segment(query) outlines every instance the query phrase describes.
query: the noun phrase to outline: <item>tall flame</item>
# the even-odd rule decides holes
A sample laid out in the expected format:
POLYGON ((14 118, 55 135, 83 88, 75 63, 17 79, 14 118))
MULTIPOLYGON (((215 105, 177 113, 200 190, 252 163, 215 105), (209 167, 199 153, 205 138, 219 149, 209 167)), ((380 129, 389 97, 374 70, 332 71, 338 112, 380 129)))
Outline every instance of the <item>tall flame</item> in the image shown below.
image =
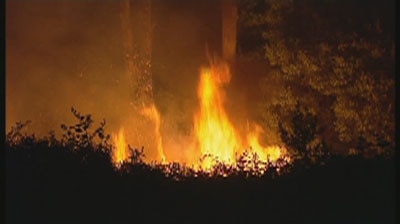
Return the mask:
MULTIPOLYGON (((228 64, 222 62, 210 64, 212 66, 202 68, 200 74, 200 80, 198 88, 198 96, 200 103, 200 108, 198 112, 195 116, 195 131, 197 136, 198 146, 202 155, 210 155, 225 163, 231 164, 235 162, 235 155, 244 151, 244 147, 243 143, 247 143, 247 145, 252 152, 257 154, 260 161, 275 161, 282 156, 282 148, 278 146, 270 146, 266 147, 262 146, 259 140, 260 136, 263 132, 262 128, 256 124, 254 130, 248 132, 245 140, 241 138, 236 130, 230 121, 224 108, 224 92, 221 85, 229 82, 231 77, 228 64)), ((204 170, 211 168, 215 160, 203 160, 201 166, 204 170)))
MULTIPOLYGON (((252 130, 249 130, 245 136, 240 136, 238 132, 230 121, 224 106, 225 96, 223 85, 229 83, 231 76, 228 64, 223 62, 218 63, 212 63, 207 67, 202 67, 200 71, 200 77, 197 92, 199 103, 199 108, 197 112, 194 116, 194 133, 193 146, 191 143, 184 147, 190 149, 193 156, 200 155, 198 159, 187 158, 186 165, 191 165, 196 169, 200 169, 206 171, 211 169, 215 165, 217 161, 231 165, 235 165, 237 155, 248 149, 253 153, 257 153, 259 161, 268 162, 273 162, 284 156, 285 149, 278 146, 263 146, 260 142, 260 137, 264 131, 257 123, 252 130)), ((160 114, 154 103, 140 110, 142 115, 149 119, 154 126, 154 133, 157 152, 157 162, 166 163, 176 160, 176 154, 171 154, 168 162, 164 151, 162 135, 160 130, 161 120, 160 114)), ((129 157, 124 137, 123 129, 121 129, 118 135, 114 136, 115 145, 117 146, 113 153, 113 162, 117 164, 127 160, 129 157)))
MULTIPOLYGON (((228 68, 223 66, 219 67, 215 66, 210 68, 202 68, 198 90, 198 95, 200 102, 200 107, 199 111, 195 116, 195 131, 197 136, 198 144, 201 154, 209 154, 223 162, 232 163, 235 161, 235 150, 241 146, 238 136, 233 126, 229 120, 223 105, 224 97, 221 87, 222 84, 227 82, 230 80, 230 76, 228 68)), ((203 161, 202 168, 208 169, 213 165, 211 161, 203 161)))
POLYGON ((122 128, 121 127, 117 135, 113 135, 113 143, 114 141, 115 148, 113 148, 112 155, 113 164, 119 165, 120 164, 129 159, 130 155, 125 139, 124 133, 124 129, 122 128))

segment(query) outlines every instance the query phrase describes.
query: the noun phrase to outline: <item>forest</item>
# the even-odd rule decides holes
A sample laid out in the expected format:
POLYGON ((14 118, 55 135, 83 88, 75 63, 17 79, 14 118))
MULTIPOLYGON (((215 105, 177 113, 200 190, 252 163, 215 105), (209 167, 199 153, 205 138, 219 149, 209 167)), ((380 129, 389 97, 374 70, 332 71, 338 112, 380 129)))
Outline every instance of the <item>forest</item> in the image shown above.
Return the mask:
MULTIPOLYGON (((50 118, 62 122, 46 136, 28 132, 34 120, 21 120, 11 125, 5 136, 5 223, 298 223, 395 223, 397 192, 395 180, 395 54, 394 1, 360 0, 262 0, 258 1, 228 0, 181 3, 171 0, 171 7, 183 11, 196 6, 218 18, 217 25, 210 23, 207 32, 219 34, 198 39, 199 43, 207 39, 207 50, 216 49, 217 61, 230 68, 231 77, 220 76, 217 80, 232 79, 226 88, 226 114, 235 116, 232 127, 244 119, 251 119, 265 131, 261 136, 261 143, 283 146, 288 154, 275 160, 262 160, 257 153, 245 150, 235 154, 235 161, 231 164, 216 159, 210 169, 196 169, 187 164, 165 159, 176 155, 166 150, 162 152, 162 160, 150 160, 155 153, 146 142, 127 146, 124 159, 116 163, 114 134, 108 128, 119 115, 114 113, 110 123, 107 117, 97 117, 97 111, 82 114, 79 107, 72 106, 68 117, 50 118)), ((129 76, 129 96, 132 100, 138 128, 142 125, 139 111, 147 105, 156 105, 159 111, 150 118, 163 141, 169 140, 165 122, 185 133, 192 128, 187 113, 195 111, 196 107, 186 101, 196 98, 195 93, 186 93, 183 89, 193 89, 192 77, 181 76, 169 77, 160 74, 183 73, 198 69, 196 62, 208 59, 199 55, 191 56, 186 45, 173 42, 177 35, 185 43, 185 35, 167 32, 168 21, 159 20, 169 4, 149 0, 126 1, 120 1, 122 28, 124 70, 129 76), (176 69, 174 54, 181 52, 188 61, 188 69, 176 69), (140 29, 130 31, 132 24, 140 24, 140 29), (170 50, 168 43, 173 43, 176 52, 170 50), (174 37, 162 39, 166 32, 174 37), (149 29, 151 23, 162 24, 149 29), (134 11, 142 14, 131 15, 134 11)), ((97 96, 87 99, 78 94, 73 96, 81 102, 95 101, 97 96)), ((146 128, 138 132, 144 136, 154 134, 146 128)), ((8 70, 6 76, 10 81, 14 71, 8 70)), ((197 46, 194 40, 187 40, 188 46, 197 46)), ((31 105, 26 105, 27 111, 36 109, 31 105)), ((12 99, 7 106, 15 109, 12 99)), ((211 21, 213 17, 209 16, 203 21, 211 21)), ((156 145, 158 139, 148 141, 156 145)), ((81 90, 93 89, 88 85, 81 90)), ((200 160, 212 155, 204 154, 200 160)))

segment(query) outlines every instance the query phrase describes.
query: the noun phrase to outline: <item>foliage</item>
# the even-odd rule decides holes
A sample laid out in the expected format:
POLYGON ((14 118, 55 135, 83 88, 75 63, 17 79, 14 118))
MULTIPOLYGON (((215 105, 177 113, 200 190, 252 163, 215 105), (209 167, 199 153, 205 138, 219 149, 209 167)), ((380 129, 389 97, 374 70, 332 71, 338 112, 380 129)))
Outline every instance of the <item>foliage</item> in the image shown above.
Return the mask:
POLYGON ((296 110, 292 119, 292 126, 289 130, 285 129, 281 124, 280 129, 281 137, 284 143, 292 150, 291 154, 295 157, 298 157, 307 163, 312 162, 314 163, 318 161, 322 162, 328 158, 330 153, 328 147, 325 142, 318 137, 317 126, 317 117, 305 109, 301 109, 299 105, 297 105, 296 110))
POLYGON ((129 145, 128 144, 128 148, 130 152, 129 154, 130 156, 129 161, 134 164, 142 164, 144 163, 143 159, 145 156, 144 151, 144 147, 142 147, 140 151, 138 149, 134 148, 133 148, 129 145))
MULTIPOLYGON (((94 122, 90 115, 83 115, 73 108, 70 110, 78 121, 77 124, 68 126, 63 124, 61 128, 64 132, 60 140, 56 139, 54 132, 50 132, 49 136, 41 138, 37 138, 33 135, 28 135, 21 132, 30 122, 18 122, 6 136, 7 149, 11 149, 11 152, 16 152, 30 156, 35 154, 40 155, 47 155, 58 159, 59 156, 64 156, 66 160, 72 164, 62 163, 66 166, 81 164, 100 163, 107 169, 112 168, 111 157, 111 151, 113 147, 109 142, 110 135, 105 133, 105 121, 101 122, 100 126, 91 132, 91 127, 94 122)), ((174 180, 181 180, 193 178, 215 178, 233 176, 249 177, 264 176, 269 176, 273 177, 288 172, 290 167, 288 163, 284 160, 273 162, 269 161, 265 162, 261 161, 256 153, 251 153, 246 150, 236 158, 235 164, 231 165, 221 161, 216 157, 206 154, 201 157, 199 161, 209 160, 214 164, 212 168, 208 170, 201 169, 197 170, 184 164, 180 164, 175 162, 163 163, 153 162, 147 165, 143 159, 145 158, 144 147, 139 150, 128 145, 130 153, 130 158, 112 169, 123 175, 141 176, 141 173, 151 173, 152 175, 174 180)), ((39 162, 48 162, 40 160, 39 162)))
MULTIPOLYGON (((394 144, 394 33, 393 14, 390 10, 393 3, 381 4, 377 1, 367 1, 361 8, 356 1, 323 1, 309 0, 303 1, 287 0, 281 1, 267 0, 253 2, 243 1, 240 13, 239 35, 244 42, 250 38, 258 38, 257 54, 259 58, 265 58, 271 67, 271 71, 265 75, 265 80, 261 86, 264 96, 261 106, 266 126, 277 133, 281 130, 286 130, 285 136, 293 135, 293 119, 297 115, 296 106, 300 105, 317 118, 315 135, 323 142, 338 151, 345 151, 351 148, 356 149, 359 144, 359 139, 365 139, 366 151, 379 154, 393 152, 394 144)), ((244 57, 254 57, 254 50, 241 52, 244 57)), ((313 141, 306 137, 299 146, 304 148, 307 141, 313 141)))
MULTIPOLYGON (((88 158, 87 163, 82 163, 80 155, 70 148, 61 146, 45 148, 36 141, 31 147, 7 148, 6 179, 7 198, 6 203, 6 223, 44 222, 70 223, 83 221, 88 223, 131 222, 163 222, 171 220, 175 223, 185 223, 190 219, 192 223, 203 223, 209 220, 225 221, 246 220, 240 223, 256 222, 266 217, 271 221, 282 223, 292 223, 293 219, 284 219, 288 214, 309 223, 320 223, 326 221, 326 217, 332 216, 334 223, 344 219, 352 221, 394 223, 394 171, 393 160, 385 158, 364 159, 357 156, 349 157, 332 157, 325 166, 316 165, 304 172, 302 166, 293 167, 290 173, 280 176, 277 170, 271 169, 263 176, 246 176, 239 172, 234 172, 226 177, 220 175, 211 177, 204 173, 193 173, 183 176, 178 170, 187 169, 176 163, 153 166, 137 163, 122 164, 129 168, 130 172, 116 172, 109 164, 109 160, 93 156, 102 152, 93 149, 92 159, 88 158), (171 176, 166 177, 161 170, 171 170, 171 176), (299 218, 299 211, 304 211, 299 218), (310 209, 316 213, 308 213, 310 209), (334 217, 330 211, 335 211, 334 217), (155 212, 159 218, 154 218, 155 212)), ((248 153, 246 158, 257 160, 257 156, 248 153)), ((222 170, 226 170, 223 164, 217 164, 222 170)), ((280 166, 271 163, 270 166, 280 166)))
POLYGON ((78 120, 78 124, 68 126, 64 124, 61 125, 61 129, 65 132, 62 136, 61 143, 65 146, 71 147, 71 148, 75 149, 92 147, 109 152, 111 149, 111 144, 109 143, 110 135, 104 133, 106 124, 104 119, 100 124, 100 126, 92 132, 90 129, 94 121, 92 119, 90 114, 86 115, 82 115, 77 111, 73 108, 70 109, 76 119, 78 120))
MULTIPOLYGON (((72 223, 77 221, 101 223, 132 221, 147 222, 161 222, 153 219, 155 213, 162 215, 164 223, 166 219, 184 223, 188 221, 180 216, 201 218, 201 223, 216 217, 222 222, 227 221, 226 214, 233 214, 233 220, 245 219, 254 223, 267 215, 269 220, 282 223, 282 218, 286 214, 296 214, 303 209, 317 210, 320 217, 317 223, 323 222, 328 214, 325 209, 335 210, 335 217, 343 213, 347 220, 361 221, 366 210, 370 210, 364 220, 392 223, 392 202, 394 191, 391 187, 394 170, 392 160, 385 158, 363 159, 356 155, 349 157, 330 157, 324 166, 313 164, 307 168, 300 163, 288 164, 284 158, 274 161, 262 162, 254 152, 246 151, 236 157, 236 166, 227 165, 217 160, 211 172, 195 170, 179 163, 157 164, 147 164, 143 162, 144 149, 139 150, 130 148, 133 152, 130 162, 123 163, 118 171, 111 165, 109 156, 101 150, 96 150, 97 145, 82 141, 83 146, 77 149, 56 139, 53 132, 47 137, 41 139, 21 133, 26 124, 19 122, 7 135, 6 157, 7 223, 44 222, 72 223), (216 211, 214 215, 204 211, 204 203, 210 211, 216 211), (353 218, 347 215, 357 212, 353 218), (284 213, 274 214, 279 211, 284 213)), ((298 112, 294 127, 299 126, 315 119, 307 113, 298 112)), ((315 130, 311 124, 306 130, 312 135, 315 130)), ((316 215, 312 214, 312 218, 309 223, 315 220, 316 215)))
POLYGON ((31 123, 31 121, 27 120, 29 121, 21 122, 17 122, 15 126, 11 127, 11 129, 6 135, 6 145, 11 146, 21 145, 28 137, 27 135, 22 133, 22 131, 25 127, 31 123))

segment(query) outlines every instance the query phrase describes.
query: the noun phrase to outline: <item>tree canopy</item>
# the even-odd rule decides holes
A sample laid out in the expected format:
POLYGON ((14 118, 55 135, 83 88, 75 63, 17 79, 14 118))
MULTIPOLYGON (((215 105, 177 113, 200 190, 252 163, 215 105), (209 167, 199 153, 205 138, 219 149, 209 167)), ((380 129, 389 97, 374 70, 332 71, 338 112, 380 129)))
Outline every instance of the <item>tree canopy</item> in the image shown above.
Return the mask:
POLYGON ((263 58, 271 66, 271 70, 265 75, 261 88, 264 96, 260 106, 263 115, 264 125, 275 133, 282 133, 282 128, 286 135, 293 136, 297 131, 292 118, 299 112, 305 115, 310 113, 317 121, 314 139, 308 139, 308 150, 312 150, 317 145, 325 143, 340 152, 362 152, 368 154, 377 154, 392 152, 394 139, 394 1, 345 1, 327 0, 323 1, 311 0, 302 1, 290 0, 277 1, 273 0, 264 1, 241 1, 239 9, 238 49, 240 56, 250 58, 263 58))

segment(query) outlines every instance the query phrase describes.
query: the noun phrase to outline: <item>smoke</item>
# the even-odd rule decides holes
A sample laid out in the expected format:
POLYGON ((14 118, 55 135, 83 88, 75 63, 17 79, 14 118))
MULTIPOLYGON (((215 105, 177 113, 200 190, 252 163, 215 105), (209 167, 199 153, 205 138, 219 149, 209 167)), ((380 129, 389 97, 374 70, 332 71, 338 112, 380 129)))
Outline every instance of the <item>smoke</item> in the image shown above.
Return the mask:
MULTIPOLYGON (((141 119, 131 105, 133 94, 126 71, 124 41, 124 32, 121 25, 121 5, 119 1, 100 1, 96 0, 80 1, 61 0, 57 1, 45 0, 32 2, 27 0, 15 1, 6 1, 6 131, 18 121, 32 120, 27 131, 38 136, 43 136, 53 130, 60 134, 60 123, 71 124, 75 122, 70 110, 71 106, 84 114, 92 114, 97 125, 103 118, 107 121, 106 132, 115 133, 123 126, 127 134, 128 143, 139 148, 147 142, 140 143, 140 135, 147 131, 141 123, 141 119)), ((152 19, 154 23, 152 50, 152 66, 155 102, 162 116, 161 131, 176 137, 165 137, 166 145, 173 138, 182 138, 182 143, 189 136, 197 103, 196 90, 200 66, 206 64, 205 51, 206 46, 216 52, 220 51, 220 13, 217 1, 152 1, 152 19)))
POLYGON ((118 22, 118 8, 107 2, 96 4, 92 2, 43 1, 39 2, 23 1, 7 1, 6 44, 6 115, 7 130, 18 120, 32 120, 32 126, 30 127, 35 134, 40 136, 51 130, 58 130, 61 122, 73 122, 69 107, 73 106, 83 113, 92 113, 99 121, 104 117, 110 123, 118 122, 118 111, 122 112, 128 108, 123 106, 127 98, 126 77, 123 77, 123 58, 120 54, 122 47, 118 37, 120 32, 113 22, 118 22))

